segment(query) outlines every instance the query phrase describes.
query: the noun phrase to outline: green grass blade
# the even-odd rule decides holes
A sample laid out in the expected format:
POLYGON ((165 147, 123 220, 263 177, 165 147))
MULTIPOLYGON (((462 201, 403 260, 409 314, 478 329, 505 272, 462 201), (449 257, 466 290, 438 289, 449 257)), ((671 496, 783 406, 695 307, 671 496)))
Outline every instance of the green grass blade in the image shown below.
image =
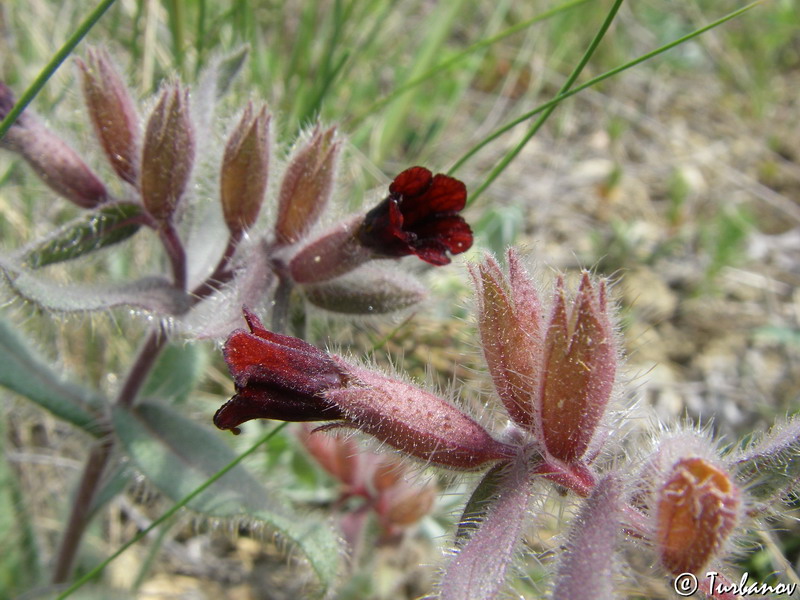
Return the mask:
POLYGON ((562 4, 508 28, 495 35, 479 41, 450 57, 421 74, 399 85, 389 94, 371 104, 360 114, 345 122, 346 127, 352 130, 359 125, 369 116, 418 86, 466 59, 475 53, 488 47, 535 24, 548 19, 590 1, 591 0, 570 0, 562 4))
MULTIPOLYGON (((484 181, 471 195, 470 201, 474 202, 517 156, 530 140, 538 131, 558 105, 554 105, 545 109, 517 146, 507 153, 495 167, 484 181)), ((624 0, 615 0, 603 23, 590 43, 584 54, 564 84, 559 92, 559 96, 568 91, 572 86, 586 66, 608 30, 624 0)))
MULTIPOLYGON (((436 57, 440 52, 459 14, 464 8, 464 0, 459 0, 446 3, 439 3, 428 19, 431 24, 420 44, 419 48, 415 55, 415 59, 408 72, 406 78, 410 81, 415 79, 429 70, 436 57)), ((404 133, 409 114, 418 96, 414 94, 405 94, 386 112, 378 146, 376 150, 376 159, 379 164, 386 153, 387 149, 396 145, 400 135, 404 133)))
POLYGON ((765 0, 757 0, 718 19, 707 25, 664 45, 633 60, 612 69, 596 77, 557 96, 551 100, 520 116, 494 131, 459 158, 449 170, 448 174, 452 175, 457 171, 473 156, 491 142, 516 126, 526 121, 532 117, 556 105, 562 101, 583 91, 605 80, 642 63, 684 43, 743 14, 761 4, 765 0))
POLYGON ((44 86, 49 79, 91 29, 113 4, 116 0, 103 0, 86 18, 42 70, 35 80, 21 96, 13 108, 0 123, 0 138, 2 138, 18 117, 44 86))

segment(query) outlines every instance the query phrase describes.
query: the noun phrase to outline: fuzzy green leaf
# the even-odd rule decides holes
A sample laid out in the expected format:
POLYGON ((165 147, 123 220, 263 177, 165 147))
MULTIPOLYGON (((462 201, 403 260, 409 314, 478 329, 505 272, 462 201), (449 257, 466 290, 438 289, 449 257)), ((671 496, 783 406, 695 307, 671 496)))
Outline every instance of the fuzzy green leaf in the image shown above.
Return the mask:
POLYGON ((246 46, 241 48, 237 51, 223 58, 219 63, 217 68, 216 89, 216 94, 217 98, 222 98, 228 91, 233 82, 240 72, 249 54, 249 47, 246 46))
POLYGON ((0 384, 25 397, 52 413, 53 415, 93 434, 99 434, 97 415, 105 403, 100 396, 93 391, 65 380, 50 367, 48 362, 31 349, 21 334, 5 321, 0 319, 0 355, 4 356, 0 363, 0 384))
POLYGON ((109 284, 75 284, 65 285, 34 274, 8 261, 0 260, 0 273, 3 277, 7 286, 14 295, 34 305, 45 312, 68 313, 102 311, 117 307, 131 307, 162 316, 177 315, 184 313, 190 306, 190 297, 162 277, 148 277, 128 282, 109 284))
POLYGON ((154 368, 149 375, 143 389, 142 396, 177 402, 182 402, 204 375, 208 359, 207 355, 200 344, 174 344, 167 347, 161 354, 154 368))
MULTIPOLYGON (((184 498, 236 458, 234 452, 212 431, 163 406, 144 402, 133 409, 114 407, 113 423, 122 444, 136 466, 163 493, 175 502, 184 498)), ((191 509, 210 518, 225 518, 257 525, 262 524, 277 532, 306 558, 315 573, 322 593, 330 589, 337 575, 341 554, 338 539, 332 528, 311 514, 297 514, 277 490, 267 488, 239 464, 186 504, 191 509)))
POLYGON ((26 250, 21 260, 22 266, 33 269, 60 262, 71 260, 126 240, 137 232, 141 225, 138 219, 143 215, 143 207, 138 203, 119 203, 102 207, 96 211, 81 217, 66 225, 32 248, 26 250))

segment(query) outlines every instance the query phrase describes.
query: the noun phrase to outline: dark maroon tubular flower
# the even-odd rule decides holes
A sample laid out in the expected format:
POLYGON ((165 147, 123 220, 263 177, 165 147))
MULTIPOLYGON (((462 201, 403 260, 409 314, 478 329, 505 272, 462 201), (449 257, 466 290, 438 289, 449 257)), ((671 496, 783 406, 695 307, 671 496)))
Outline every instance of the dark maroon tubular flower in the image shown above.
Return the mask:
POLYGON ((253 419, 262 418, 286 421, 325 421, 343 419, 341 411, 322 398, 322 393, 329 389, 343 386, 346 382, 345 376, 329 356, 315 347, 301 340, 266 330, 255 314, 244 308, 244 313, 250 332, 240 329, 231 333, 223 349, 223 354, 234 381, 237 393, 216 412, 213 423, 218 427, 238 434, 240 424, 253 419))
POLYGON ((470 249, 473 240, 472 231, 463 218, 457 214, 465 207, 467 195, 466 188, 463 182, 443 174, 434 175, 427 169, 416 165, 400 173, 390 185, 388 197, 367 213, 357 235, 360 242, 380 255, 387 257, 399 257, 413 254, 433 265, 444 265, 450 262, 447 252, 458 254, 470 249))

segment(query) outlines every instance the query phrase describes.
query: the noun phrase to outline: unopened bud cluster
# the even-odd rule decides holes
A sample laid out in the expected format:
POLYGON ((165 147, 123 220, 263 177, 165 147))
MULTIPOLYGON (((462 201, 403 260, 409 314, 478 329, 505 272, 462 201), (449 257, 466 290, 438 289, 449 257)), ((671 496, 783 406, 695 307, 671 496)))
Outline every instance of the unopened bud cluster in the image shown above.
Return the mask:
POLYGON ((381 529, 381 540, 388 542, 398 537, 404 529, 415 523, 431 511, 438 490, 436 484, 429 480, 419 481, 407 464, 390 456, 364 450, 350 437, 315 435, 307 426, 300 431, 300 439, 310 454, 340 485, 341 490, 336 505, 344 507, 351 498, 359 498, 363 502, 349 509, 342 517, 341 526, 351 548, 356 548, 369 511, 376 515, 381 529))

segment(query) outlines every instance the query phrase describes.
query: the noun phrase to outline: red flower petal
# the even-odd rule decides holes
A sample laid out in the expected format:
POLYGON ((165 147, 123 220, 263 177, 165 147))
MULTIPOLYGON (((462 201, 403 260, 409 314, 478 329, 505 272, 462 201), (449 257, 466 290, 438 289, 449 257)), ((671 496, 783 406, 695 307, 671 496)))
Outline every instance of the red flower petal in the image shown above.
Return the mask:
POLYGON ((395 177, 389 189, 390 193, 394 195, 410 196, 414 196, 420 193, 427 188, 432 179, 432 172, 426 168, 420 166, 416 166, 405 170, 395 177))
POLYGON ((343 418, 341 411, 320 398, 309 399, 305 397, 272 388, 253 385, 242 389, 221 407, 214 416, 213 422, 219 429, 228 430, 239 433, 238 426, 247 421, 260 418, 294 422, 307 421, 333 420, 343 418))

